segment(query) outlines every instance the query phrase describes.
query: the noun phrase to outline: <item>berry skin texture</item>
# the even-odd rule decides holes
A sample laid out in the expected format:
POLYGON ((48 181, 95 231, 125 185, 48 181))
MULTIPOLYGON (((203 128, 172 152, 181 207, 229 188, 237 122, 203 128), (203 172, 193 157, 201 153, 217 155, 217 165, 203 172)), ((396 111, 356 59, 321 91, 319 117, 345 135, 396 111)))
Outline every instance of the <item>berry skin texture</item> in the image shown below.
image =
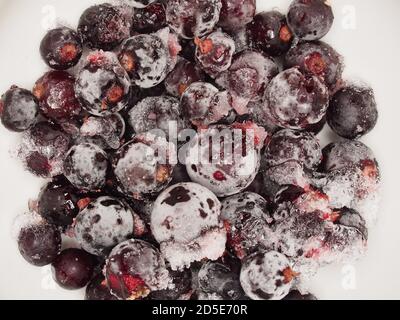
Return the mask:
POLYGON ((252 22, 247 25, 247 32, 251 45, 257 49, 262 50, 267 54, 271 56, 279 56, 287 52, 290 48, 294 37, 287 24, 285 16, 277 11, 271 11, 267 12, 262 12, 257 14, 252 22))
POLYGON ((42 223, 34 224, 22 228, 18 236, 18 247, 21 254, 26 261, 35 266, 44 266, 53 262, 61 250, 61 236, 60 231, 53 226, 45 222, 42 223))
POLYGON ((117 47, 122 41, 130 36, 131 23, 128 15, 120 8, 106 3, 104 4, 96 5, 89 8, 83 13, 79 20, 78 31, 85 45, 92 49, 99 49, 107 51, 110 51, 117 47))
POLYGON ((218 25, 222 27, 228 31, 236 31, 252 21, 256 11, 256 0, 222 0, 222 6, 220 14, 220 19, 218 25))
POLYGON ((318 123, 324 116, 328 107, 329 99, 329 93, 327 87, 315 76, 311 76, 301 73, 296 67, 282 72, 271 81, 265 93, 265 101, 276 124, 284 128, 297 129, 305 129, 308 125, 318 123))
POLYGON ((39 102, 40 109, 43 115, 44 115, 48 118, 57 122, 62 122, 70 119, 78 115, 81 111, 81 106, 79 102, 76 98, 74 86, 75 84, 75 78, 70 74, 64 71, 52 71, 47 73, 36 82, 33 89, 33 93, 39 102))
POLYGON ((98 191, 103 187, 106 181, 106 176, 109 164, 107 153, 97 146, 89 143, 83 143, 72 147, 68 152, 64 164, 64 173, 67 179, 78 189, 84 191, 98 191))
POLYGON ((133 22, 132 29, 137 32, 144 33, 149 33, 154 32, 166 26, 166 19, 165 8, 163 4, 159 3, 153 3, 146 7, 134 10, 133 18, 133 22))
POLYGON ((42 188, 38 198, 38 213, 48 222, 56 226, 64 228, 72 224, 74 219, 79 211, 78 205, 79 197, 75 188, 71 185, 67 179, 62 176, 58 176, 42 188))
POLYGON ((313 42, 303 42, 289 50, 285 58, 285 68, 299 67, 301 71, 321 78, 330 90, 334 90, 339 84, 342 79, 342 75, 344 67, 343 59, 329 44, 319 41, 313 42))
POLYGON ((351 85, 341 89, 332 97, 327 114, 327 120, 329 125, 335 133, 344 138, 351 139, 357 139, 369 133, 376 125, 378 118, 378 112, 373 90, 369 87, 356 85, 351 85))
POLYGON ((13 86, 0 98, 0 113, 1 121, 5 128, 11 131, 18 132, 22 132, 29 129, 31 127, 36 123, 39 112, 39 108, 37 99, 32 94, 30 91, 13 86))
POLYGON ((86 286, 90 280, 92 278, 95 266, 95 260, 93 256, 80 249, 66 249, 60 253, 52 264, 52 272, 54 281, 60 286, 65 289, 74 290, 82 288, 86 286))
POLYGON ((109 289, 106 284, 105 277, 100 273, 92 279, 86 288, 85 295, 85 300, 92 301, 102 301, 119 300, 114 296, 112 295, 109 289))
POLYGON ((49 30, 41 42, 40 51, 42 58, 49 67, 56 70, 66 70, 76 65, 79 61, 82 55, 82 45, 80 37, 74 30, 64 27, 49 30))
POLYGON ((332 26, 334 19, 332 9, 327 0, 294 0, 290 6, 287 16, 288 23, 291 29, 299 39, 309 41, 318 40, 325 36, 328 33, 332 26))

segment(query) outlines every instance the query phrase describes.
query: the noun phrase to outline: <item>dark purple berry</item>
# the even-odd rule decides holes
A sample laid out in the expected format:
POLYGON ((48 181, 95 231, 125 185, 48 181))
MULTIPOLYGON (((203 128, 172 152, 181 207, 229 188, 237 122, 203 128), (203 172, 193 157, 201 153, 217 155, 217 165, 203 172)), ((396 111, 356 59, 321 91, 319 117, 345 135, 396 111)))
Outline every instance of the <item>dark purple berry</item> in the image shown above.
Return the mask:
POLYGON ((152 300, 187 300, 190 298, 192 291, 192 275, 190 269, 186 269, 183 271, 175 271, 169 270, 170 275, 172 279, 173 288, 156 291, 151 292, 148 298, 152 300))
POLYGON ((268 167, 272 167, 283 163, 290 160, 298 160, 311 170, 316 168, 322 160, 322 151, 319 142, 312 133, 302 132, 286 129, 278 132, 272 137, 265 151, 265 162, 268 167))
POLYGON ((65 27, 49 30, 41 42, 40 49, 41 55, 46 64, 53 69, 60 70, 66 70, 76 65, 79 61, 82 55, 82 44, 79 35, 72 29, 65 27))
POLYGON ((288 52, 285 58, 285 66, 288 68, 295 67, 299 67, 302 72, 317 76, 324 80, 329 89, 334 90, 337 85, 339 84, 342 79, 342 75, 344 67, 343 58, 330 46, 323 42, 318 41, 316 42, 304 42, 297 45, 288 52))
POLYGON ((315 135, 315 136, 322 132, 322 131, 325 127, 326 123, 327 123, 326 116, 324 116, 318 123, 312 124, 309 125, 305 127, 304 131, 309 132, 315 135))
POLYGON ((288 295, 283 298, 282 300, 296 300, 300 301, 307 300, 318 300, 314 295, 309 293, 307 294, 303 294, 296 290, 291 290, 288 295))
POLYGON ((176 33, 184 38, 202 37, 211 32, 218 22, 222 5, 221 0, 198 0, 194 1, 180 0, 171 0, 167 2, 166 13, 167 20, 169 27, 175 31, 176 33))
POLYGON ((373 90, 368 86, 350 85, 339 90, 331 99, 327 114, 327 121, 332 130, 340 136, 349 139, 357 139, 367 134, 374 128, 377 123, 378 117, 378 112, 373 90))
POLYGON ((166 17, 165 8, 163 4, 159 3, 154 3, 144 8, 139 8, 134 10, 133 19, 133 26, 132 24, 133 31, 141 33, 151 33, 156 31, 166 26, 166 17))
POLYGON ((265 103, 267 104, 273 118, 277 125, 285 128, 298 129, 305 129, 311 124, 318 123, 324 116, 328 107, 329 99, 329 93, 327 87, 316 76, 312 76, 301 73, 298 69, 293 68, 282 72, 271 81, 265 93, 265 103))
POLYGON ((226 30, 229 31, 236 31, 252 21, 256 11, 256 0, 222 0, 222 6, 220 14, 220 19, 218 24, 226 30))
POLYGON ((19 250, 24 259, 31 264, 37 266, 44 266, 53 262, 61 250, 61 235, 59 230, 55 227, 45 222, 41 223, 36 223, 23 227, 20 231, 18 237, 18 244, 19 250))
POLYGON ((74 219, 79 211, 78 205, 79 197, 75 188, 62 176, 58 176, 42 188, 38 198, 38 213, 51 224, 62 227, 66 227, 72 224, 74 219))
POLYGON ((279 56, 285 53, 290 49, 293 39, 293 35, 287 24, 285 16, 277 11, 270 11, 268 12, 262 12, 257 14, 252 22, 247 25, 247 32, 251 45, 256 48, 262 50, 269 55, 274 56, 279 56))
POLYGON ((58 122, 62 122, 68 120, 77 115, 81 112, 81 106, 76 97, 74 88, 75 82, 75 78, 70 74, 64 71, 52 71, 47 73, 35 83, 33 93, 39 102, 41 112, 47 117, 58 122))
POLYGON ((64 164, 64 173, 67 179, 78 189, 84 191, 97 191, 104 187, 106 180, 106 176, 109 163, 107 153, 94 144, 84 143, 72 147, 68 152, 64 164))
POLYGON ((39 108, 37 99, 32 94, 30 91, 13 86, 0 98, 0 115, 2 124, 10 131, 19 132, 25 131, 31 127, 36 123, 39 112, 39 108))
POLYGON ((96 262, 93 256, 80 249, 67 249, 62 251, 52 264, 53 280, 64 289, 73 290, 85 287, 92 278, 96 262))
POLYGON ((180 97, 184 92, 192 83, 206 80, 205 79, 205 75, 201 69, 195 64, 185 59, 181 59, 177 64, 174 69, 167 77, 165 81, 165 86, 168 93, 177 97, 180 97))
POLYGON ((89 8, 81 15, 79 22, 78 31, 85 45, 86 45, 92 49, 100 49, 108 51, 113 49, 119 45, 122 41, 130 36, 130 32, 131 24, 129 15, 122 8, 105 3, 105 4, 96 5, 89 8))
POLYGON ((59 126, 46 122, 40 122, 24 133, 21 144, 18 150, 20 157, 29 171, 38 176, 47 178, 58 175, 62 173, 62 165, 71 142, 71 137, 62 131, 59 126))
POLYGON ((77 77, 75 85, 76 94, 86 111, 96 116, 102 116, 111 114, 122 110, 128 103, 130 96, 130 80, 128 75, 119 63, 116 55, 111 52, 96 51, 91 53, 86 64, 80 71, 77 77))
POLYGON ((85 296, 85 300, 96 301, 100 301, 119 300, 114 296, 112 295, 109 289, 106 284, 105 277, 100 273, 91 280, 86 288, 85 296))
POLYGON ((328 1, 324 0, 294 0, 290 6, 287 16, 288 23, 293 32, 301 39, 306 41, 319 40, 327 34, 331 28, 334 20, 333 11, 328 1))

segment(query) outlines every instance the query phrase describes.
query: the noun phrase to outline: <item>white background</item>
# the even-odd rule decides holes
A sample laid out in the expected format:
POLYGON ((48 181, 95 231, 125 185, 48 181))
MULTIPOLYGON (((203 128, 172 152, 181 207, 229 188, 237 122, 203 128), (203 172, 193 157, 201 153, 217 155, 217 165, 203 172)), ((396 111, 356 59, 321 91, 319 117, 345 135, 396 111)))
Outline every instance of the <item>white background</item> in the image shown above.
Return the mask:
MULTIPOLYGON (((400 299, 400 168, 399 136, 400 124, 400 18, 400 0, 332 0, 336 18, 334 26, 329 35, 324 39, 344 55, 347 67, 345 73, 347 78, 355 77, 363 79, 372 85, 375 90, 380 112, 379 122, 376 129, 362 140, 375 151, 381 166, 383 178, 383 196, 379 221, 376 227, 370 230, 369 250, 366 256, 353 266, 333 266, 322 270, 311 284, 312 291, 321 299, 400 299), (347 282, 350 275, 354 275, 353 281, 347 282)), ((13 157, 11 152, 18 141, 18 135, 10 133, 0 126, 0 299, 82 299, 83 291, 68 291, 57 288, 51 279, 49 268, 37 268, 29 265, 20 257, 14 240, 11 235, 11 225, 15 216, 27 210, 27 199, 35 198, 43 182, 23 171, 19 162, 13 157)), ((0 0, 0 92, 6 91, 12 84, 31 89, 34 83, 44 72, 46 67, 39 57, 38 47, 54 9, 59 22, 75 27, 83 10, 96 0, 0 0)), ((258 0, 258 10, 267 10, 277 7, 284 13, 290 2, 289 0, 258 0)), ((336 137, 327 130, 320 136, 323 145, 336 137)))

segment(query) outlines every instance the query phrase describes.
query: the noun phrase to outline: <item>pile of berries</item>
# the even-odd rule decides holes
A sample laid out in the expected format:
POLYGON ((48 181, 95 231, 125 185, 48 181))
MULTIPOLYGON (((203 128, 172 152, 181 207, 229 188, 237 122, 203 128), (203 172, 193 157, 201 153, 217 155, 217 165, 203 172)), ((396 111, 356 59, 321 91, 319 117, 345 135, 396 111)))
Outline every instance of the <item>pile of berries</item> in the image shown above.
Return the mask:
POLYGON ((378 115, 373 90, 365 85, 345 82, 342 78, 343 58, 328 44, 320 40, 330 29, 334 19, 330 5, 324 0, 294 0, 286 15, 273 11, 256 13, 256 0, 125 0, 119 5, 103 4, 92 6, 83 13, 76 31, 64 26, 48 31, 39 47, 42 58, 50 68, 35 84, 32 91, 13 86, 0 98, 1 121, 8 130, 23 133, 18 152, 24 166, 33 174, 48 180, 28 213, 19 217, 18 248, 25 260, 38 267, 51 264, 55 281, 65 289, 77 289, 87 286, 85 299, 93 300, 140 299, 272 299, 301 300, 316 299, 306 289, 307 281, 323 266, 359 257, 366 249, 368 230, 376 217, 380 182, 379 168, 373 152, 358 139, 371 131, 376 124, 378 115), (322 148, 316 136, 326 124, 342 139, 322 148), (62 249, 64 238, 73 238, 77 248, 62 249))

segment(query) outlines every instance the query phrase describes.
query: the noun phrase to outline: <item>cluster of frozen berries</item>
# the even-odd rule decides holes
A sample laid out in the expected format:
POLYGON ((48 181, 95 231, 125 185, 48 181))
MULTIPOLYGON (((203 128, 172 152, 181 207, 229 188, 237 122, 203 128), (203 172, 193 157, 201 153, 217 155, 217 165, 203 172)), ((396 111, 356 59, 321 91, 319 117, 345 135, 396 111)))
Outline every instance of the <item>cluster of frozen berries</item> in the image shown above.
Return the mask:
POLYGON ((38 80, 31 91, 14 86, 2 96, 0 104, 1 121, 8 130, 23 133, 18 153, 26 168, 35 175, 49 180, 28 212, 19 218, 18 243, 20 253, 30 263, 37 266, 52 265, 54 279, 62 288, 77 289, 87 286, 86 299, 313 299, 304 285, 323 265, 358 257, 364 252, 368 236, 367 228, 374 220, 377 209, 380 174, 373 152, 357 139, 371 131, 377 122, 377 109, 372 88, 342 81, 343 59, 329 44, 319 41, 331 28, 334 18, 328 2, 323 0, 293 0, 286 16, 276 11, 256 13, 256 0, 127 0, 117 4, 101 4, 90 7, 81 16, 77 30, 61 27, 48 31, 40 46, 41 56, 51 69, 38 80), (343 139, 322 149, 316 136, 327 123, 343 139), (171 142, 171 122, 178 132, 189 128, 196 133, 185 143, 171 142), (246 141, 249 132, 254 141, 245 147, 226 136, 239 130, 246 141), (65 237, 75 238, 77 248, 62 249, 65 237), (178 152, 184 154, 185 164, 173 162, 178 152), (218 153, 220 161, 211 161, 210 151, 218 153), (203 143, 216 137, 218 142, 211 145, 203 143), (223 161, 234 154, 236 162, 223 161), (157 128, 166 135, 154 134, 157 128))

